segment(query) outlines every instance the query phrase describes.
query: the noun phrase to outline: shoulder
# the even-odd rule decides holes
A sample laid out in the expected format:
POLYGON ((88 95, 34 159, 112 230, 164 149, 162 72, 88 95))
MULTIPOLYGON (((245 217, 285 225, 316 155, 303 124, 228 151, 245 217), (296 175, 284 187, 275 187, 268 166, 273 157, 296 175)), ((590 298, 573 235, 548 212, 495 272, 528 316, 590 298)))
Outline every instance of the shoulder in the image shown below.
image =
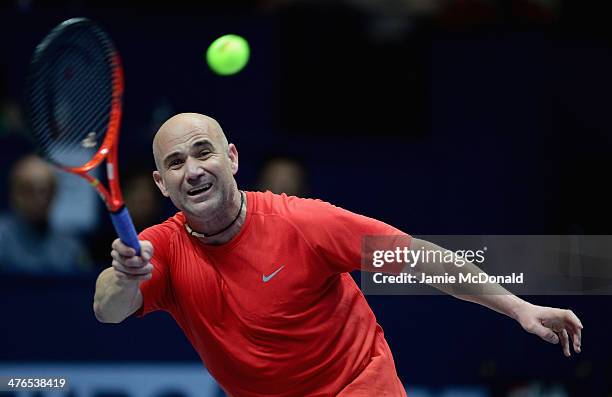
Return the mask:
POLYGON ((265 192, 249 192, 249 198, 254 201, 252 208, 254 213, 260 215, 272 215, 290 217, 299 217, 305 215, 312 217, 329 212, 342 211, 342 209, 320 199, 304 198, 289 196, 283 193, 278 195, 269 191, 265 192))
POLYGON ((281 194, 253 192, 252 196, 255 202, 253 206, 253 213, 257 216, 281 218, 303 231, 308 231, 317 232, 325 228, 334 228, 338 226, 346 227, 344 226, 358 225, 363 226, 367 225, 380 224, 377 220, 352 212, 319 199, 302 198, 281 194))
POLYGON ((144 240, 151 240, 156 242, 160 242, 164 241, 169 242, 174 237, 181 234, 184 230, 185 218, 181 211, 161 223, 147 228, 139 234, 139 239, 144 240))
POLYGON ((152 243, 154 250, 153 263, 159 266, 172 260, 177 249, 185 248, 188 237, 184 228, 185 222, 185 218, 183 212, 179 212, 162 223, 150 227, 142 231, 139 235, 139 240, 145 240, 152 243))

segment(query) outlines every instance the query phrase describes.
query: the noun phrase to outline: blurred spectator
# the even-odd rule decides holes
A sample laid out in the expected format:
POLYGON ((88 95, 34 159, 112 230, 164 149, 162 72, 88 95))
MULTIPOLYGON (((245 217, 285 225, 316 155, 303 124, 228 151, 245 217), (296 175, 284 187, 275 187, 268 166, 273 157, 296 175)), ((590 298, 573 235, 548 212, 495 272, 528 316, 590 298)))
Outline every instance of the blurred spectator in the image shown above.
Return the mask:
POLYGON ((78 241, 70 236, 52 232, 49 226, 49 212, 55 196, 57 182, 52 168, 41 159, 33 155, 27 155, 14 164, 9 177, 9 193, 12 212, 0 216, 0 272, 38 275, 79 273, 90 270, 91 266, 88 253, 78 241))
POLYGON ((259 173, 258 180, 258 190, 263 191, 269 190, 276 194, 284 193, 290 196, 306 197, 309 193, 307 177, 307 173, 302 161, 294 157, 281 155, 279 156, 270 156, 264 161, 259 173))
POLYGON ((14 133, 19 133, 24 130, 24 123, 22 117, 22 113, 20 108, 16 102, 7 100, 0 103, 0 136, 7 134, 14 133))
POLYGON ((132 168, 127 171, 122 181, 124 201, 128 208, 134 224, 137 231, 141 231, 148 227, 158 223, 163 220, 163 215, 162 196, 155 184, 152 175, 153 169, 148 170, 139 168, 132 168))
MULTIPOLYGON (((99 199, 95 191, 79 177, 69 173, 59 173, 56 177, 56 186, 54 200, 49 212, 48 219, 49 227, 55 232, 71 235, 78 235, 91 231, 97 226, 98 218, 99 199)), ((2 154, 9 157, 8 161, 15 159, 15 153, 6 153, 13 148, 6 148, 6 139, 17 140, 25 138, 28 130, 24 116, 24 111, 7 86, 3 71, 0 67, 0 138, 4 149, 9 149, 2 154)), ((90 159, 87 155, 76 156, 70 159, 73 164, 83 164, 90 159)), ((100 172, 97 168, 90 172, 93 176, 100 177, 100 172)), ((4 183, 2 176, 0 176, 0 183, 4 183)))
POLYGON ((22 133, 25 128, 21 109, 17 101, 9 95, 4 70, 0 69, 0 137, 15 133, 17 134, 22 133))
MULTIPOLYGON (((98 225, 99 219, 99 212, 101 202, 95 190, 80 177, 70 173, 62 172, 57 175, 57 193, 49 217, 50 226, 56 232, 72 235, 82 235, 94 231, 98 225)), ((84 164, 90 159, 88 155, 81 154, 72 156, 70 160, 70 164, 84 164)), ((101 167, 93 169, 89 172, 93 177, 102 178, 101 167)))

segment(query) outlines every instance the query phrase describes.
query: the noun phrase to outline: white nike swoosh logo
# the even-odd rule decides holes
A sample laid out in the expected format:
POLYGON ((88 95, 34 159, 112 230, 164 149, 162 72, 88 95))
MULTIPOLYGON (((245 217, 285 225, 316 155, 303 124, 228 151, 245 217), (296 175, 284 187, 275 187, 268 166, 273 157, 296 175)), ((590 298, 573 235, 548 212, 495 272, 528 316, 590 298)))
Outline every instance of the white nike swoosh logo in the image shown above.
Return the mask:
POLYGON ((265 283, 269 281, 278 273, 284 268, 284 265, 282 265, 282 266, 268 276, 264 275, 262 275, 262 281, 265 283))

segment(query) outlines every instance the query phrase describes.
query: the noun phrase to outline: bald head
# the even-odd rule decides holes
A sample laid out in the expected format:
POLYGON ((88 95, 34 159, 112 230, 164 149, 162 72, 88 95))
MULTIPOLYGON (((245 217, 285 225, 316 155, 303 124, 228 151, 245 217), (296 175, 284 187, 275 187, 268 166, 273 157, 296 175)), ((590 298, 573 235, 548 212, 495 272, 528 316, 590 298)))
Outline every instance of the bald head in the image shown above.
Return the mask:
POLYGON ((219 123, 214 119, 208 116, 196 113, 180 113, 167 120, 158 130, 153 140, 153 154, 158 171, 162 171, 162 163, 165 153, 165 149, 175 143, 179 142, 193 133, 204 133, 217 145, 224 150, 228 150, 228 141, 219 123))
POLYGON ((183 113, 172 117, 162 125, 153 140, 153 149, 157 170, 153 172, 154 181, 164 196, 170 198, 177 208, 186 214, 192 224, 201 226, 203 230, 219 230, 227 220, 236 214, 240 206, 241 198, 234 176, 238 170, 238 153, 235 144, 229 144, 219 124, 211 117, 194 113, 183 113))

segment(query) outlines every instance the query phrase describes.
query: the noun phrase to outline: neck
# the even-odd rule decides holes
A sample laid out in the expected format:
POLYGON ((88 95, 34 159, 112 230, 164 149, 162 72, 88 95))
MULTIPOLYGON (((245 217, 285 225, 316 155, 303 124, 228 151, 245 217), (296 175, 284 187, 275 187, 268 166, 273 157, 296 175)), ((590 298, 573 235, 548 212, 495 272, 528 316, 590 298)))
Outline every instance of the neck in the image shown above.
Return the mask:
POLYGON ((216 245, 223 244, 229 241, 238 234, 246 218, 246 193, 236 190, 236 193, 231 200, 231 204, 228 209, 223 210, 222 215, 206 222, 199 222, 194 219, 187 219, 185 227, 189 234, 199 239, 202 243, 216 245))

